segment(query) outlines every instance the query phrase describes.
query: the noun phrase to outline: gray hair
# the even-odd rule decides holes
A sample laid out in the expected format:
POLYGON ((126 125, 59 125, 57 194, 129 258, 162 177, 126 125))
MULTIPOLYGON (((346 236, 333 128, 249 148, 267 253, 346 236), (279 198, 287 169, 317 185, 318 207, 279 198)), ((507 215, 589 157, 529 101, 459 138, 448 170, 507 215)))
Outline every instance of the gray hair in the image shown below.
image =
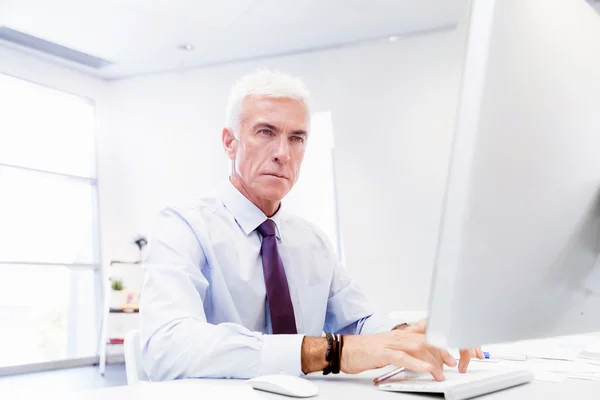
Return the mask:
POLYGON ((265 98, 289 98, 301 101, 307 109, 310 121, 310 109, 312 102, 310 94, 304 84, 300 79, 277 71, 273 71, 262 69, 254 73, 248 74, 242 77, 231 89, 227 107, 226 126, 233 132, 235 137, 239 139, 239 127, 242 111, 243 102, 249 96, 255 96, 265 98))

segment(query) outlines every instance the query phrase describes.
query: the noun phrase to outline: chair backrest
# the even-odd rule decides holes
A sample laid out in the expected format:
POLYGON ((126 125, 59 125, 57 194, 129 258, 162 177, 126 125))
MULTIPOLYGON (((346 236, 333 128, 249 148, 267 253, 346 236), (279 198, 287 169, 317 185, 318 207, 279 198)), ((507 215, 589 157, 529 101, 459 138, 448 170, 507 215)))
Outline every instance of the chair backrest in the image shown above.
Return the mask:
POLYGON ((126 372, 128 385, 132 385, 136 384, 140 381, 145 381, 149 380, 144 371, 141 365, 140 346, 140 332, 138 328, 130 331, 125 335, 124 342, 124 352, 126 368, 126 372))

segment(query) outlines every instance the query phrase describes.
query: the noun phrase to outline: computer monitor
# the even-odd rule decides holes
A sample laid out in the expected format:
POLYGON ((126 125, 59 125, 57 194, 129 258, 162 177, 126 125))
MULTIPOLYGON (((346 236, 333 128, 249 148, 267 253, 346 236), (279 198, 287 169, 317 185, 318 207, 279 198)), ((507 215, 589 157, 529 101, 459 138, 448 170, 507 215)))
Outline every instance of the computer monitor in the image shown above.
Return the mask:
POLYGON ((440 228, 431 294, 427 342, 440 347, 465 347, 535 338, 600 331, 600 40, 600 19, 585 2, 554 2, 551 8, 542 0, 513 0, 473 2, 459 108, 440 228))

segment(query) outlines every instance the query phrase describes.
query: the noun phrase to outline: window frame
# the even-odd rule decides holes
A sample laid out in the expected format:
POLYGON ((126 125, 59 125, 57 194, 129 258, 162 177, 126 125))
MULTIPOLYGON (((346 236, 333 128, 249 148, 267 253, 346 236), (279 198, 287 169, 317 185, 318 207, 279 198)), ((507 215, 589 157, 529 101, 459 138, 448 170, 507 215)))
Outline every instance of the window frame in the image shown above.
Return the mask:
MULTIPOLYGON (((29 173, 50 175, 90 185, 95 192, 91 199, 92 203, 92 220, 93 228, 92 251, 95 262, 87 263, 68 262, 64 263, 22 260, 0 260, 0 268, 5 265, 63 266, 70 269, 81 268, 93 271, 93 286, 96 294, 92 302, 93 308, 93 319, 95 323, 95 354, 90 357, 69 357, 62 359, 5 366, 0 366, 0 376, 19 374, 84 366, 96 365, 99 361, 99 342, 103 310, 102 258, 100 203, 100 189, 98 183, 99 155, 98 147, 98 127, 96 101, 92 98, 20 76, 14 75, 0 70, 0 75, 13 79, 24 81, 48 90, 76 97, 86 102, 92 107, 93 121, 93 173, 89 177, 5 163, 0 161, 0 170, 6 168, 21 170, 29 173)), ((67 336, 74 335, 77 324, 69 324, 67 336)), ((72 307, 68 307, 68 313, 72 312, 72 307)))

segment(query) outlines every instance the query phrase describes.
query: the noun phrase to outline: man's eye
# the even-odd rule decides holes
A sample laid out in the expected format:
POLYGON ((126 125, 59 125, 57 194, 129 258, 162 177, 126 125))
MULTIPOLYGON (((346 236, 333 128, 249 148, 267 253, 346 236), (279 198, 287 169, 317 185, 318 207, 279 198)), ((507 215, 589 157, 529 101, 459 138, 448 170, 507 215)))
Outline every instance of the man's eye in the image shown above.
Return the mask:
POLYGON ((304 138, 303 138, 299 136, 294 136, 293 135, 292 140, 297 142, 302 143, 304 142, 304 138))
POLYGON ((271 130, 267 129, 262 129, 258 132, 264 135, 272 135, 273 132, 271 130))

